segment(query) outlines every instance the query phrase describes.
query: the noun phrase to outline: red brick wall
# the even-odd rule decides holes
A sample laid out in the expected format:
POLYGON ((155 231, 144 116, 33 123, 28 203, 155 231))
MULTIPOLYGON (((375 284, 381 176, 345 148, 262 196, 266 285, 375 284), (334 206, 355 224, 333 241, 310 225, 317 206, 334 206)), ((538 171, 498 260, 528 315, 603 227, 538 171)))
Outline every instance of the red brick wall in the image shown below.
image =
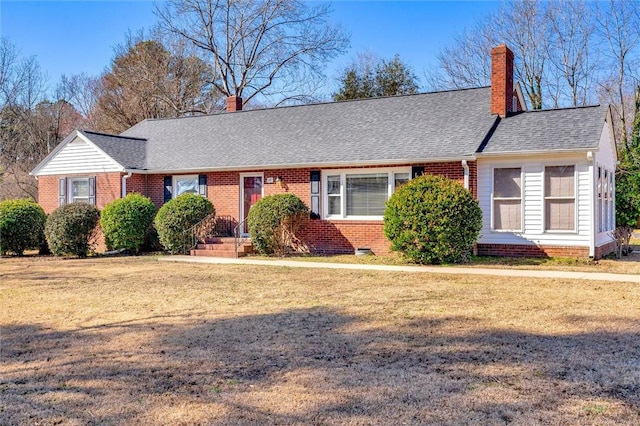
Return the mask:
POLYGON ((38 176, 38 202, 44 210, 47 215, 59 207, 59 176, 38 176))
POLYGON ((135 193, 146 195, 147 191, 146 179, 146 175, 138 174, 132 174, 126 181, 126 194, 135 193))
MULTIPOLYGON (((223 172, 207 172, 207 195, 215 207, 217 216, 230 216, 239 221, 240 198, 240 175, 244 173, 264 173, 264 196, 282 193, 292 193, 299 197, 305 204, 310 205, 310 168, 290 169, 223 172), (274 182, 266 183, 271 178, 274 182), (276 181, 281 178, 281 184, 276 181)), ((352 253, 358 247, 369 247, 377 254, 389 253, 389 243, 382 233, 382 221, 320 220, 309 220, 301 233, 301 238, 314 253, 352 253)), ((164 175, 134 175, 127 180, 127 192, 140 192, 150 197, 156 206, 160 207, 164 201, 164 175)), ((448 163, 424 164, 426 173, 446 176, 463 184, 464 178, 461 162, 446 162, 448 163)), ((469 162, 470 172, 470 184, 473 194, 477 194, 477 170, 475 162, 469 162)), ((368 166, 360 168, 374 168, 380 166, 368 166)))
POLYGON ((612 241, 612 242, 606 244, 595 248, 595 254, 594 258, 599 259, 611 253, 614 253, 616 249, 616 243, 612 241))
POLYGON ((96 176, 96 207, 100 209, 113 200, 121 197, 121 180, 122 174, 117 172, 113 173, 101 173, 93 175, 84 174, 80 175, 52 176, 42 176, 38 177, 38 201, 48 215, 59 206, 59 179, 63 177, 81 177, 96 176))
POLYGON ((589 257, 589 247, 562 246, 544 246, 520 244, 477 244, 477 254, 483 256, 525 257, 589 257))

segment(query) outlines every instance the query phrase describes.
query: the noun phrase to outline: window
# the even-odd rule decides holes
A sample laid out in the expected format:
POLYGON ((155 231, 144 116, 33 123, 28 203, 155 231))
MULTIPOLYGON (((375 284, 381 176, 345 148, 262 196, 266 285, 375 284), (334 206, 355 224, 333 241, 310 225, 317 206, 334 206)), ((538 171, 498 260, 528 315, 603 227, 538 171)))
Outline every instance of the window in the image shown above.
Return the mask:
POLYGON ((495 168, 493 176, 493 229, 501 231, 522 231, 522 185, 521 168, 495 168))
POLYGON ((596 214, 598 226, 598 232, 602 232, 605 230, 604 215, 603 192, 603 171, 602 167, 597 167, 597 195, 596 214))
POLYGON ((69 203, 82 202, 94 205, 96 204, 95 177, 74 177, 70 178, 59 178, 59 205, 61 206, 69 203))
POLYGON ((327 207, 325 216, 335 218, 354 218, 379 219, 383 217, 386 201, 397 187, 409 181, 410 171, 403 168, 398 170, 380 169, 363 169, 348 171, 330 171, 324 173, 325 202, 327 207))
POLYGON ((554 166, 552 167, 545 167, 545 230, 550 231, 575 231, 575 166, 554 166))
POLYGON ((612 230, 615 229, 615 191, 614 172, 609 171, 609 182, 608 186, 609 194, 609 200, 608 209, 609 213, 608 218, 608 230, 612 230))
POLYGON ((89 178, 74 178, 69 180, 69 203, 78 202, 83 202, 88 203, 90 194, 89 189, 89 178))
POLYGON ((187 175, 183 176, 174 176, 174 198, 182 194, 187 193, 199 194, 199 182, 198 175, 187 175))

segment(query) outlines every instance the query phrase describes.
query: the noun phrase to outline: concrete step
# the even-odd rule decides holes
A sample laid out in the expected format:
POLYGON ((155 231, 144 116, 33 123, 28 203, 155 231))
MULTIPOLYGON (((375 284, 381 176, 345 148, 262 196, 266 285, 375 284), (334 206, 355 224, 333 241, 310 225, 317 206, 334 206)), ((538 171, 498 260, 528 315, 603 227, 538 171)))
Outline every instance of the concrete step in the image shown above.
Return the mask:
MULTIPOLYGON (((235 252, 233 248, 229 249, 221 250, 193 249, 189 252, 191 256, 199 256, 218 257, 231 258, 235 258, 235 252)), ((238 251, 238 257, 245 257, 247 254, 244 252, 238 251)))

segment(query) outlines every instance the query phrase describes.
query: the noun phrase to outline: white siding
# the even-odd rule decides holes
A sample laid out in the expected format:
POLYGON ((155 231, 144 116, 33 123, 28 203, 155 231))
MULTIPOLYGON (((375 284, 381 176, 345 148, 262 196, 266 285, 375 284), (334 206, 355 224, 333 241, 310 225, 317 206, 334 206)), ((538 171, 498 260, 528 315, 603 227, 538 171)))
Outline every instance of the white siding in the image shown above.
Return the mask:
POLYGON ((483 212, 483 227, 479 242, 489 244, 527 244, 569 246, 589 246, 591 217, 590 211, 591 205, 591 177, 587 158, 586 154, 543 156, 537 156, 482 159, 478 159, 478 195, 480 206, 483 212), (569 232, 544 232, 544 167, 555 165, 575 165, 576 175, 576 230, 569 232), (521 167, 523 176, 523 232, 513 232, 491 231, 491 212, 493 167, 521 167))
MULTIPOLYGON (((594 159, 594 188, 597 177, 597 168, 600 167, 609 171, 610 173, 615 171, 617 158, 616 159, 615 148, 611 136, 609 124, 605 123, 602 131, 598 150, 595 154, 594 159)), ((596 232, 595 244, 597 247, 613 241, 613 235, 612 231, 596 232)), ((596 215, 595 227, 596 225, 595 231, 599 230, 597 221, 602 213, 600 212, 596 215)), ((594 203, 596 198, 594 195, 594 203)))
POLYGON ((111 172, 124 171, 121 166, 94 145, 85 141, 81 137, 77 137, 61 149, 37 174, 40 175, 63 175, 106 172, 111 172))

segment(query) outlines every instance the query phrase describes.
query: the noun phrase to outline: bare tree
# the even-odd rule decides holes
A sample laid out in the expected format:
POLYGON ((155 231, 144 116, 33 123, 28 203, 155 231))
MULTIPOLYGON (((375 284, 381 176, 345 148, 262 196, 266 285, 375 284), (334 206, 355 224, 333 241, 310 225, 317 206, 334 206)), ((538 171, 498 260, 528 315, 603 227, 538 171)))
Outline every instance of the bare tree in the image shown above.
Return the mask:
MULTIPOLYGON (((547 16, 549 24, 550 37, 549 50, 548 54, 550 63, 553 67, 552 74, 560 81, 556 93, 552 95, 554 107, 559 107, 563 102, 564 98, 568 98, 572 106, 585 106, 595 93, 591 93, 595 76, 595 62, 592 58, 594 26, 592 9, 588 7, 584 0, 566 1, 555 0, 549 3, 547 10, 547 16)), ((549 81, 550 86, 554 83, 549 81)))
POLYGON ((242 97, 245 104, 260 95, 263 99, 278 98, 305 99, 304 93, 300 93, 300 82, 321 78, 326 62, 345 50, 348 42, 340 29, 329 24, 328 19, 331 9, 325 4, 312 6, 302 1, 295 0, 170 0, 155 9, 161 28, 167 32, 180 36, 201 50, 201 56, 213 67, 214 75, 211 82, 222 95, 242 97))
POLYGON ((597 29, 608 49, 604 49, 604 54, 609 60, 609 66, 613 71, 602 85, 602 89, 611 102, 613 111, 620 123, 619 128, 620 133, 619 143, 625 152, 629 150, 629 124, 628 119, 629 101, 638 80, 638 68, 639 64, 637 50, 640 46, 640 7, 637 2, 621 0, 610 0, 598 8, 597 29))
POLYGON ((446 46, 439 52, 438 59, 441 69, 441 73, 433 74, 435 78, 428 78, 428 84, 435 90, 455 88, 456 89, 486 86, 490 84, 491 78, 491 49, 499 43, 493 27, 489 21, 477 21, 470 30, 464 30, 455 37, 452 45, 446 46))
POLYGON ((145 40, 141 34, 137 37, 129 36, 124 44, 116 49, 116 55, 108 72, 103 75, 94 89, 97 93, 95 107, 88 115, 94 119, 97 129, 112 133, 118 133, 147 118, 163 118, 210 112, 215 104, 216 92, 210 83, 211 77, 210 68, 199 58, 190 54, 184 47, 184 43, 173 45, 171 52, 158 40, 145 40))

